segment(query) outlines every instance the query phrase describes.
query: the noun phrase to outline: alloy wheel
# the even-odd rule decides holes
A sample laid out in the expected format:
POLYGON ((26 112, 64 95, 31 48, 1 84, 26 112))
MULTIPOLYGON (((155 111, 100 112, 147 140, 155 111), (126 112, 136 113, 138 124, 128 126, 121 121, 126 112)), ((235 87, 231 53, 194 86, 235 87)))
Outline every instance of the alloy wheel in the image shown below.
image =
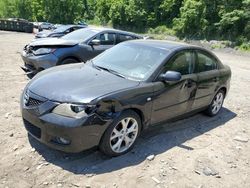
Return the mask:
POLYGON ((212 112, 213 114, 217 114, 221 108, 223 103, 223 99, 224 99, 223 93, 219 92, 219 94, 218 92, 214 99, 212 105, 212 112))
POLYGON ((136 140, 139 128, 138 123, 135 119, 131 117, 127 117, 118 122, 114 128, 111 134, 110 139, 110 146, 114 153, 121 153, 129 149, 131 146, 135 141, 136 140))

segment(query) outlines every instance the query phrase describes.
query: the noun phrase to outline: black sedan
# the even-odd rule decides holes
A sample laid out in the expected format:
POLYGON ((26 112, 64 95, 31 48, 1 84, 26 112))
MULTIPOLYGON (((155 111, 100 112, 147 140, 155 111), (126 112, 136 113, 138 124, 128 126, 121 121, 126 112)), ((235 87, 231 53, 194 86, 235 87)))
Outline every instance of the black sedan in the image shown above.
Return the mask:
POLYGON ((148 40, 135 40, 122 43, 108 50, 85 64, 73 64, 51 68, 40 73, 28 83, 21 97, 21 107, 24 124, 29 134, 52 148, 68 152, 79 152, 97 145, 104 153, 110 156, 117 156, 128 152, 133 146, 141 131, 151 126, 185 116, 200 111, 205 111, 210 117, 219 113, 229 89, 231 74, 230 68, 222 64, 218 58, 210 52, 202 48, 178 43, 148 40))
POLYGON ((39 32, 35 35, 35 38, 41 38, 54 37, 58 38, 63 36, 76 30, 81 29, 86 27, 88 26, 82 25, 63 25, 51 31, 50 30, 46 30, 39 32))
POLYGON ((138 39, 143 38, 136 34, 119 30, 104 28, 84 28, 73 32, 66 35, 60 38, 55 38, 36 40, 25 46, 21 56, 24 62, 23 70, 32 76, 33 75, 40 71, 54 66, 72 63, 81 62, 85 62, 90 59, 91 59, 106 50, 121 42, 134 39, 138 39))

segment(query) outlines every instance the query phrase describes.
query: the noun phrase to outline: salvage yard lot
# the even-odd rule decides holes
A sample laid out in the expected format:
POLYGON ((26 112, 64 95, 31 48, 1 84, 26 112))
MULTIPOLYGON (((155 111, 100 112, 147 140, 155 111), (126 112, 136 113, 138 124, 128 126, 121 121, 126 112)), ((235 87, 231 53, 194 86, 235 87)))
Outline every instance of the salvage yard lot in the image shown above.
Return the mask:
POLYGON ((143 133, 133 150, 127 154, 116 158, 108 158, 98 151, 94 150, 84 152, 77 154, 68 154, 50 149, 28 136, 23 126, 19 108, 20 94, 29 80, 20 68, 23 63, 20 56, 23 47, 34 38, 33 34, 0 31, 0 130, 0 187, 102 187, 198 187, 250 187, 250 78, 250 54, 241 55, 233 53, 215 52, 222 62, 229 65, 232 70, 231 88, 225 102, 224 107, 218 116, 211 118, 201 114, 174 123, 153 128, 143 133))

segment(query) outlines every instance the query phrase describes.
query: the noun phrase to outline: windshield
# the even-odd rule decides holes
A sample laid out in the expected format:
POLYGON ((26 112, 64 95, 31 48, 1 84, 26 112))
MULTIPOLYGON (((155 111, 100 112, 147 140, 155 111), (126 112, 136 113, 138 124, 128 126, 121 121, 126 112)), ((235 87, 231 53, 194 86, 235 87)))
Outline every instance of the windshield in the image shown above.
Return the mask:
POLYGON ((63 32, 71 27, 69 26, 61 26, 56 29, 52 31, 56 32, 63 32))
POLYGON ((165 50, 133 43, 122 43, 110 49, 93 59, 93 65, 110 71, 115 72, 129 79, 140 81, 146 81, 156 69, 167 56, 169 52, 165 50))
POLYGON ((85 29, 80 29, 70 33, 62 37, 63 39, 68 40, 75 40, 86 41, 84 40, 88 39, 93 36, 97 33, 98 33, 98 31, 93 29, 87 29, 83 28, 85 29))

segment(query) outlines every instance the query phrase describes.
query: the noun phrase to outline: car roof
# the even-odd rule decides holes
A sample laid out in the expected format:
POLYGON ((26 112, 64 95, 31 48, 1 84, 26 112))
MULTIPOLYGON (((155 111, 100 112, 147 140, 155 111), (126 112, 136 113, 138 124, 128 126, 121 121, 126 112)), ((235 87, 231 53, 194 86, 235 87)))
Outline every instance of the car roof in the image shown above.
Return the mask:
POLYGON ((126 41, 129 43, 134 43, 141 44, 143 45, 152 47, 162 49, 169 51, 173 51, 183 49, 197 49, 206 50, 202 48, 201 47, 185 43, 172 41, 162 40, 134 40, 132 41, 126 41))
POLYGON ((61 27, 68 28, 74 27, 85 28, 86 28, 86 26, 74 24, 68 24, 66 25, 61 25, 57 28, 61 27))
POLYGON ((114 32, 122 34, 126 34, 140 37, 142 38, 142 36, 138 35, 138 34, 126 31, 116 29, 110 28, 100 27, 90 26, 84 29, 95 30, 99 32, 105 32, 103 31, 110 32, 114 32))
POLYGON ((172 41, 164 40, 150 40, 141 39, 137 40, 133 40, 123 42, 125 43, 132 43, 139 44, 150 47, 161 49, 165 50, 169 52, 176 52, 178 51, 187 49, 188 50, 199 50, 211 55, 212 56, 217 59, 217 60, 221 65, 221 62, 215 54, 209 50, 206 49, 202 47, 185 43, 181 42, 172 41))
POLYGON ((64 26, 73 27, 80 27, 85 28, 87 27, 83 25, 73 24, 69 24, 64 26))

